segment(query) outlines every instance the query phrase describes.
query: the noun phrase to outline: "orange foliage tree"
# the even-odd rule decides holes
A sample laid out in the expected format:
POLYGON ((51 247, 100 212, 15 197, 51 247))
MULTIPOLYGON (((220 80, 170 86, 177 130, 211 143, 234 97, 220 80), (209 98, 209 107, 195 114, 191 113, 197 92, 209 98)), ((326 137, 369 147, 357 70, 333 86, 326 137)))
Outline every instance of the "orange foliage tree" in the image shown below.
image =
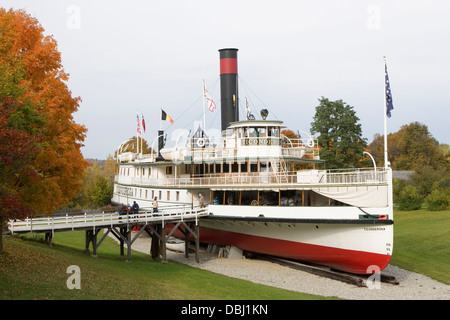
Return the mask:
MULTIPOLYGON (((17 11, 0 8, 0 70, 4 76, 0 78, 0 98, 2 102, 7 99, 13 99, 15 103, 9 103, 9 106, 32 106, 36 116, 41 118, 39 130, 39 146, 33 144, 33 152, 28 154, 27 176, 20 172, 16 172, 15 180, 2 182, 0 197, 5 196, 5 190, 16 197, 20 194, 20 203, 25 207, 30 208, 33 215, 40 214, 52 215, 53 211, 68 203, 82 187, 83 173, 88 164, 83 158, 81 151, 87 130, 84 126, 76 123, 71 115, 78 110, 81 99, 73 96, 67 85, 68 75, 63 69, 61 62, 61 55, 52 36, 44 36, 44 29, 37 20, 22 10, 17 11)), ((0 125, 20 131, 28 131, 27 126, 20 126, 11 121, 11 117, 22 114, 13 107, 0 125)), ((11 152, 20 152, 14 142, 5 141, 7 135, 1 137, 3 146, 9 143, 11 152)), ((7 162, 0 164, 7 167, 7 162)), ((8 213, 3 209, 3 216, 8 213)))

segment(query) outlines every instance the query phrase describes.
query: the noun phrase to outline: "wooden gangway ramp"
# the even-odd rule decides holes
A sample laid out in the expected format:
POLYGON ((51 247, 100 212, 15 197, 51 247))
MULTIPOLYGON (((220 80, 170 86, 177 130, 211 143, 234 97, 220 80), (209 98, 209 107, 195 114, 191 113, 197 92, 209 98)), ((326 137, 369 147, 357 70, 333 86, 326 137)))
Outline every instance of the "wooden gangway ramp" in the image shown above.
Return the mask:
POLYGON ((84 230, 86 235, 85 242, 85 250, 89 251, 90 244, 92 244, 92 255, 96 257, 98 248, 103 241, 110 233, 117 238, 120 244, 120 256, 124 258, 124 246, 127 245, 127 260, 131 262, 131 253, 132 245, 142 232, 147 232, 152 238, 151 254, 154 259, 162 255, 162 261, 166 263, 166 247, 167 241, 178 229, 185 237, 185 255, 188 256, 188 243, 190 238, 194 239, 196 244, 195 257, 199 263, 198 253, 199 247, 199 227, 198 220, 209 213, 205 208, 193 207, 189 205, 178 205, 176 206, 160 207, 158 211, 146 210, 135 213, 129 212, 125 214, 119 214, 119 212, 110 212, 94 211, 75 214, 56 214, 52 216, 32 218, 27 218, 23 220, 9 220, 8 228, 12 234, 39 233, 45 233, 50 246, 55 232, 79 231, 84 230), (101 239, 98 237, 103 229, 106 229, 101 239))

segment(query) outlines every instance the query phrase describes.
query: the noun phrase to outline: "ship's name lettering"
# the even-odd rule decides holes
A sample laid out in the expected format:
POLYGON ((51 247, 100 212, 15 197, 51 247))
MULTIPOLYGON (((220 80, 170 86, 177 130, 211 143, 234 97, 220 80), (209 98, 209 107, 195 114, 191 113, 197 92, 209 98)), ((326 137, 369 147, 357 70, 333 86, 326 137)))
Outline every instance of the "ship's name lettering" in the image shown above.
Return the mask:
POLYGON ((126 196, 133 196, 133 189, 129 187, 117 186, 117 190, 116 188, 118 194, 126 196))
POLYGON ((280 145, 281 140, 277 139, 267 138, 244 138, 246 139, 241 139, 241 144, 242 146, 257 145, 280 145))
POLYGON ((367 231, 385 231, 385 228, 383 227, 365 227, 364 230, 367 231))

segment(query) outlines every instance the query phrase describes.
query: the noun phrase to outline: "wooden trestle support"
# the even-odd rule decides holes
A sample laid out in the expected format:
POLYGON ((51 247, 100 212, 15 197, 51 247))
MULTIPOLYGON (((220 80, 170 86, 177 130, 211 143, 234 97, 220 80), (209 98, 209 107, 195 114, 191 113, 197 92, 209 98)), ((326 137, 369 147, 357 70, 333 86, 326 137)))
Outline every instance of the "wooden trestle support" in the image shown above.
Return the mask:
MULTIPOLYGON (((150 253, 153 259, 157 259, 161 254, 162 258, 162 262, 167 262, 167 241, 177 229, 184 235, 185 245, 185 257, 189 258, 189 239, 191 234, 195 241, 195 260, 199 264, 199 227, 197 221, 184 221, 172 222, 173 226, 168 234, 166 233, 167 225, 163 222, 159 221, 154 223, 138 224, 140 223, 127 224, 119 226, 113 226, 93 228, 85 230, 85 252, 90 253, 89 248, 92 243, 92 256, 97 258, 97 250, 106 237, 111 233, 120 243, 120 253, 119 257, 125 258, 124 251, 125 243, 127 248, 127 261, 131 263, 131 253, 132 245, 144 230, 152 238, 151 242, 150 253), (102 229, 107 229, 102 238, 98 242, 98 235, 102 229), (142 227, 133 236, 132 229, 136 226, 142 227)), ((49 237, 49 243, 51 246, 51 237, 49 237)))

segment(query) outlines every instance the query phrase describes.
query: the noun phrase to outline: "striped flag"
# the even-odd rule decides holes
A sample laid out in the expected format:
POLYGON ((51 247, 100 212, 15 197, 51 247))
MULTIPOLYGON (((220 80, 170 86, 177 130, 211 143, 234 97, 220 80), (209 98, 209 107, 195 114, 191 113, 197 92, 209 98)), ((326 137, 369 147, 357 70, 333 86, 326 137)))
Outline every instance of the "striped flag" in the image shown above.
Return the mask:
POLYGON ((162 114, 161 115, 161 120, 167 121, 171 121, 170 122, 172 125, 174 121, 173 120, 165 111, 161 109, 162 114))
POLYGON ((142 121, 142 125, 144 133, 145 133, 146 130, 144 118, 143 114, 141 112, 142 121))
POLYGON ((137 114, 137 133, 140 134, 141 134, 140 123, 139 114, 137 114))

